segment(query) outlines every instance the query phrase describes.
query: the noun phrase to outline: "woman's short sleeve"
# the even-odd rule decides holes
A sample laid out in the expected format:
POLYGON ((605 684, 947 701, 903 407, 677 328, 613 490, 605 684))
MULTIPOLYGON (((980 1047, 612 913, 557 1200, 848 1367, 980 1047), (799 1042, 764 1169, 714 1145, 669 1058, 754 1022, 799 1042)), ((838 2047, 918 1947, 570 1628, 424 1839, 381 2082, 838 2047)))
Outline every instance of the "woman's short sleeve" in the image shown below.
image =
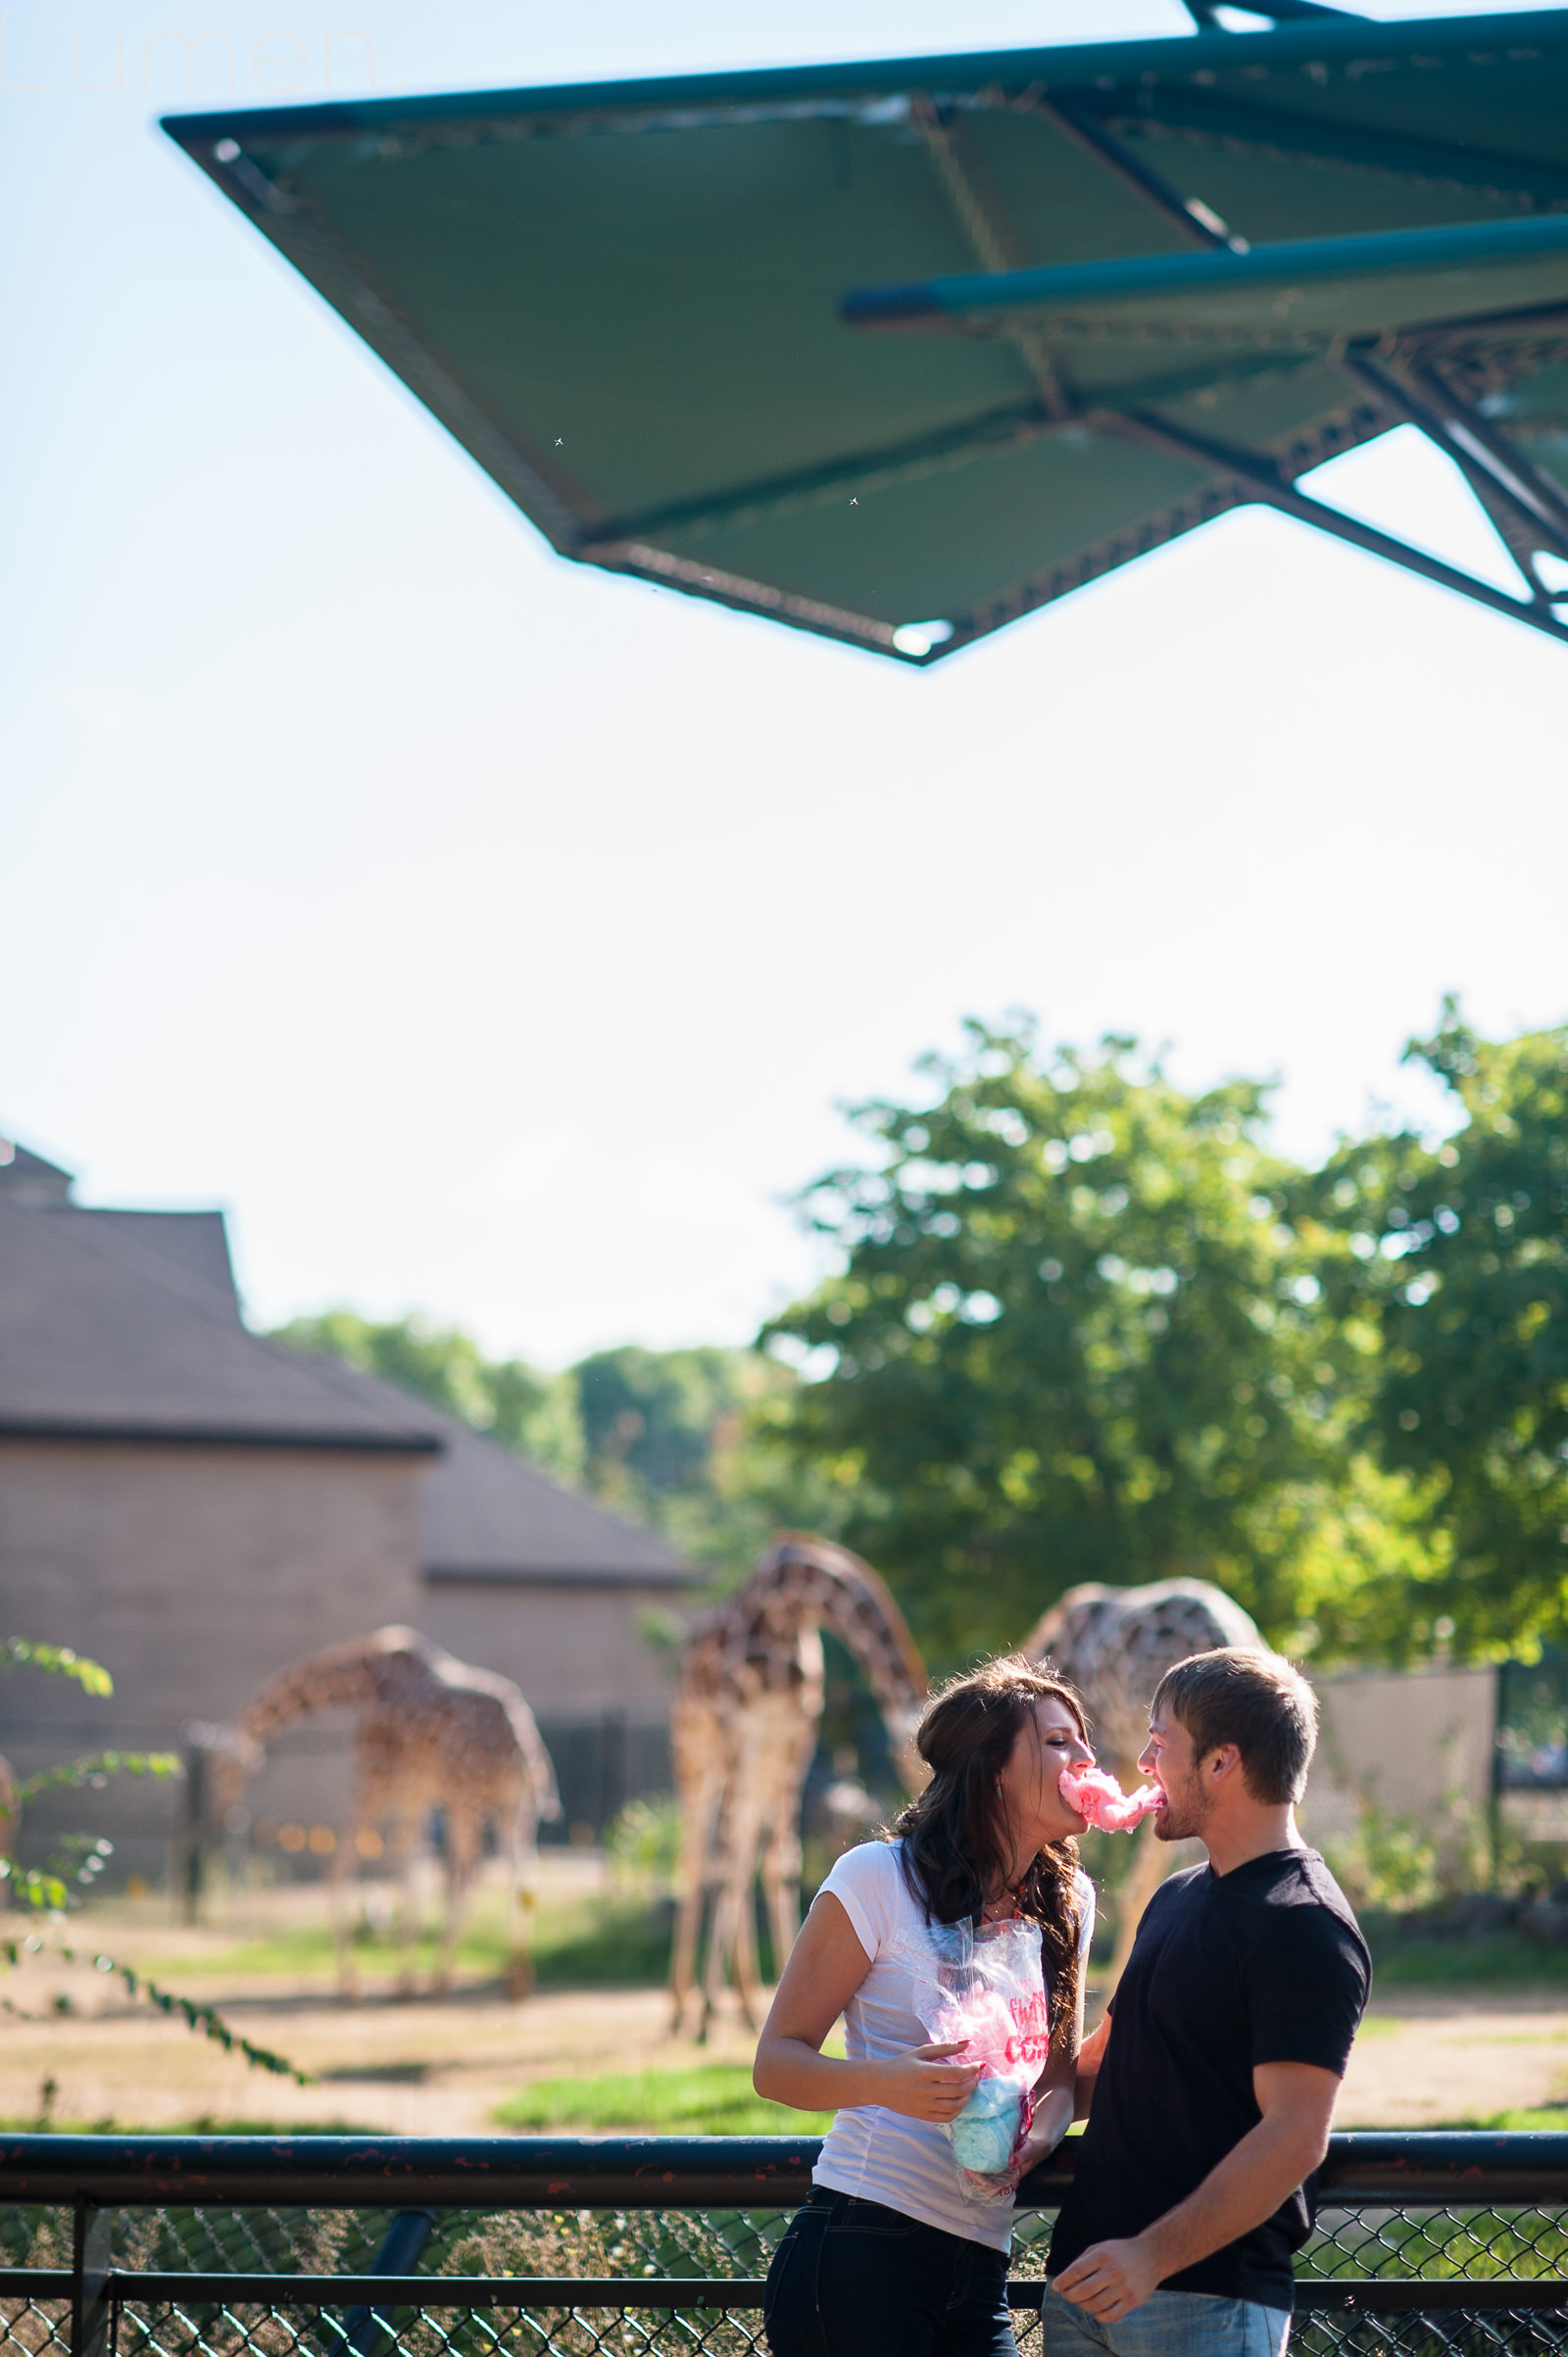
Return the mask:
POLYGON ((1088 1876, 1080 1870, 1075 1879, 1075 1893, 1080 1911, 1078 1952, 1081 1962, 1088 1959, 1096 1925, 1096 1898, 1094 1887, 1088 1876))
POLYGON ((874 1963, 894 1936, 902 1901, 906 1893, 899 1852, 891 1842, 872 1842, 859 1845, 840 1855, 819 1890, 839 1899, 869 1961, 874 1963))

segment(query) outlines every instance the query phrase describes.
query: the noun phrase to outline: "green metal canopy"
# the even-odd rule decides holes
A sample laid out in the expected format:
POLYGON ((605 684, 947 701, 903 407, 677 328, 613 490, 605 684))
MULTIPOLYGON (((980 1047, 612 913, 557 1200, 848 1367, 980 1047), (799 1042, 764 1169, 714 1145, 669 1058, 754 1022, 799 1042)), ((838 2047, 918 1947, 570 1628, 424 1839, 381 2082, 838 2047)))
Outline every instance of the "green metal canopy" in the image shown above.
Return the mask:
POLYGON ((1561 638, 1568 578, 1568 10, 1381 25, 1284 0, 1263 21, 1194 0, 1195 36, 974 56, 170 118, 164 126, 445 424, 562 554, 922 664, 1243 503, 1278 507, 1561 638), (1516 598, 1340 515, 1295 487, 1307 469, 1400 423, 1415 423, 1463 468, 1520 571, 1516 598))

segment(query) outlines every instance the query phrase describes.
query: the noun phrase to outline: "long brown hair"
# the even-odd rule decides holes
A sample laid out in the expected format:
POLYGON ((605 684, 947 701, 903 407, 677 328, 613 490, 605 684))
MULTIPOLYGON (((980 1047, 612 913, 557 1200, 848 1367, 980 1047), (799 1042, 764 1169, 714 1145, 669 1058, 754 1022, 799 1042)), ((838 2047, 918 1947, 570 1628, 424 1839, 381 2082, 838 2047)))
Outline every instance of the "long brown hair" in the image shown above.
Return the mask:
MULTIPOLYGON (((908 1888, 930 1922, 979 1921, 998 1883, 1004 1883, 1011 1863, 1011 1840, 998 1783, 1021 1731, 1034 1724, 1035 1705, 1048 1698, 1063 1702, 1087 1742, 1087 1725, 1082 1700, 1064 1682, 1019 1653, 995 1658, 939 1689, 918 1729, 915 1745, 933 1771, 930 1783, 897 1819, 893 1832, 903 1841, 902 1865, 908 1888)), ((1019 1912, 1039 1923, 1049 1986, 1052 2037, 1074 2015, 1078 1995, 1081 1912, 1075 1885, 1079 1857, 1076 1841, 1069 1836, 1037 1851, 1015 1892, 1019 1912)))

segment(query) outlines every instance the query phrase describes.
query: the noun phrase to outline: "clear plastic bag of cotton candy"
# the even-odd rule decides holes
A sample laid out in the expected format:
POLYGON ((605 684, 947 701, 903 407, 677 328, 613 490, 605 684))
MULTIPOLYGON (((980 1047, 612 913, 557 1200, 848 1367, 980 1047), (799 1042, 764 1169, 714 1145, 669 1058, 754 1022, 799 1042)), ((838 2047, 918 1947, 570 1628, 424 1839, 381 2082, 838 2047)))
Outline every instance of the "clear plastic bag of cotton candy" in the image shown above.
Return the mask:
POLYGON ((1024 1919, 972 1929, 969 1923, 930 1927, 930 1955, 924 1971, 916 1976, 915 2010, 933 2042, 962 2042, 964 2050, 954 2061, 980 2065, 981 2075, 966 2106, 944 2130, 952 2145, 960 2188, 965 2200, 1010 2203, 1016 2178, 1009 2165, 1033 2116, 1033 2091, 1049 2054, 1049 2017, 1038 1923, 1024 1919))

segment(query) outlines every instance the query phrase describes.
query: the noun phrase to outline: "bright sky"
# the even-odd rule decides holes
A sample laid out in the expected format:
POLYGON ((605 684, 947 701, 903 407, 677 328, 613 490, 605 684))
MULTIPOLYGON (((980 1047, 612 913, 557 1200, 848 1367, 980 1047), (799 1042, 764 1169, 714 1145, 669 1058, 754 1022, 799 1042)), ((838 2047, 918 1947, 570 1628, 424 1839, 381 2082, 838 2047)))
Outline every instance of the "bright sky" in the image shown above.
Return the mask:
MULTIPOLYGON (((661 0, 446 5, 214 0, 139 16, 131 0, 12 0, 0 90, 6 574, 0 597, 6 788, 0 827, 7 954, 0 1125, 80 1173, 85 1201, 227 1207, 251 1314, 263 1322, 342 1300, 380 1315, 419 1306, 550 1364, 611 1341, 740 1340, 812 1272, 786 1199, 847 1149, 840 1104, 907 1085, 909 1061, 974 1013, 1031 1007, 1060 1038, 1122 1030, 1168 1043, 1181 1078, 1277 1072, 1284 1143, 1311 1154, 1379 1102, 1432 1116, 1434 1100, 1396 1059, 1450 988, 1493 1029, 1564 1020, 1565 648, 1257 511, 1230 517, 925 674, 557 561, 505 499, 156 129, 155 114, 227 99, 224 47, 202 45, 190 98, 173 26, 230 36, 237 97, 260 103, 303 41, 302 98, 319 95, 328 33, 340 89, 500 84, 1184 29, 1176 0, 661 0)), ((1410 432, 1321 471, 1319 493, 1510 584, 1460 480, 1410 432)))

